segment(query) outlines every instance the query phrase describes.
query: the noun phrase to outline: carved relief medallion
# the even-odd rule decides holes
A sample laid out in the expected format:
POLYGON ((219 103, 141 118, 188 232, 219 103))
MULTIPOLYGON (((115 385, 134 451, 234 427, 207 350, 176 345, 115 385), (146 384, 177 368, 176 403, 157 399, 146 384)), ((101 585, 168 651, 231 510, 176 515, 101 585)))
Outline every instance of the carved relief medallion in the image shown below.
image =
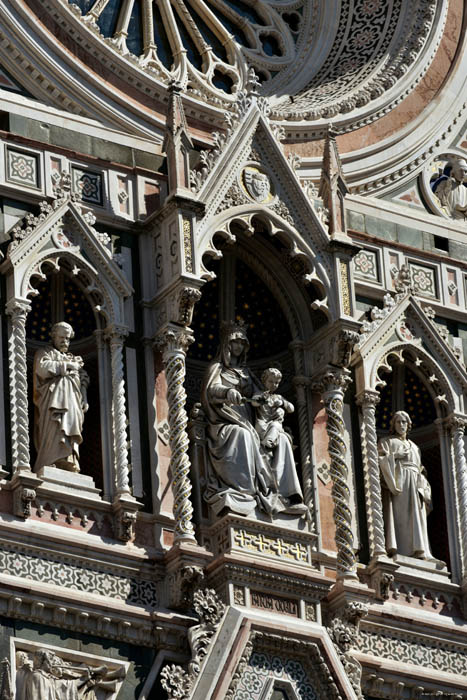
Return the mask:
POLYGON ((446 218, 465 223, 467 219, 467 152, 457 149, 436 156, 421 175, 421 186, 422 192, 432 212, 446 218))
POLYGON ((242 177, 243 185, 245 190, 252 200, 258 203, 269 203, 273 198, 271 191, 271 184, 268 175, 257 168, 252 166, 248 166, 243 170, 242 177))

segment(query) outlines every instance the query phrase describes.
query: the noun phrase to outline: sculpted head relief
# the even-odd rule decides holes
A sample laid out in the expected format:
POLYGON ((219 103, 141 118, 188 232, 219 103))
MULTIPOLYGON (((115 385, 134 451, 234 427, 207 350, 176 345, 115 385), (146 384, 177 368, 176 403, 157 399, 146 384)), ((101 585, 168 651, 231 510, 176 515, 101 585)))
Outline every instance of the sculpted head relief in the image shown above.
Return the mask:
POLYGON ((467 219, 467 162, 464 158, 458 157, 454 157, 448 163, 444 170, 443 174, 433 182, 432 189, 444 210, 452 219, 464 221, 467 219))

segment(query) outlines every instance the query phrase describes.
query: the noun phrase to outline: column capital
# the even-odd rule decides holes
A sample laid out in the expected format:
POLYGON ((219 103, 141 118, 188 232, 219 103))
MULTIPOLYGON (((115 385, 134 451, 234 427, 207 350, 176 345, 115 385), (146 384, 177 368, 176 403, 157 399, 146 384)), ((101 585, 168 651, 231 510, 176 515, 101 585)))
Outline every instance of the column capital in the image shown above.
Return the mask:
POLYGON ((328 367, 325 371, 314 379, 312 383, 312 390, 323 395, 330 394, 334 394, 342 397, 351 381, 352 381, 351 372, 345 368, 340 368, 328 367))
POLYGON ((375 407, 380 401, 380 395, 378 391, 365 389, 357 394, 355 398, 357 405, 364 407, 375 407))
POLYGON ((178 326, 174 324, 169 324, 159 331, 154 338, 154 346, 165 355, 178 354, 186 355, 189 345, 195 340, 191 328, 178 326))
POLYGON ((121 324, 114 323, 107 326, 104 330, 104 337, 112 343, 117 343, 123 345, 125 341, 129 334, 129 329, 125 326, 121 324))
POLYGON ((5 308, 6 314, 14 317, 16 316, 27 315, 31 309, 31 304, 28 299, 16 298, 12 298, 6 303, 5 308))
POLYGON ((459 430, 465 432, 467 425, 467 416, 463 414, 452 413, 444 419, 444 423, 449 430, 453 432, 459 430))

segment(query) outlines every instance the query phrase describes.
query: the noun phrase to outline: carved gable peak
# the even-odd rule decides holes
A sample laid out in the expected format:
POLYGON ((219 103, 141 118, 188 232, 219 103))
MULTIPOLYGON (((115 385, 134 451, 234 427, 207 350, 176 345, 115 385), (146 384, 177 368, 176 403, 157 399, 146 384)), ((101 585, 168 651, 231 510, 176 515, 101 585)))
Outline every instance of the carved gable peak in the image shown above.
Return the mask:
POLYGON ((433 309, 428 306, 422 307, 417 299, 412 295, 407 285, 405 291, 394 294, 385 294, 383 308, 375 307, 370 312, 371 320, 363 323, 360 330, 360 341, 355 347, 355 352, 352 364, 358 362, 358 356, 368 359, 381 355, 385 347, 389 350, 396 348, 401 357, 405 347, 416 347, 423 348, 432 357, 434 362, 440 364, 449 369, 449 373, 454 376, 461 386, 467 386, 467 373, 463 356, 462 349, 454 346, 446 328, 435 322, 433 309))
POLYGON ((78 265, 81 260, 97 274, 102 273, 120 296, 127 297, 134 291, 120 268, 121 256, 111 250, 111 237, 107 234, 96 230, 93 226, 96 220, 94 214, 89 210, 85 210, 70 191, 59 188, 56 192, 60 195, 50 203, 46 201, 41 202, 39 215, 28 214, 11 231, 12 239, 7 252, 7 258, 1 267, 5 270, 12 267, 20 271, 41 264, 40 260, 45 257, 56 259, 56 266, 60 258, 71 256, 78 265))

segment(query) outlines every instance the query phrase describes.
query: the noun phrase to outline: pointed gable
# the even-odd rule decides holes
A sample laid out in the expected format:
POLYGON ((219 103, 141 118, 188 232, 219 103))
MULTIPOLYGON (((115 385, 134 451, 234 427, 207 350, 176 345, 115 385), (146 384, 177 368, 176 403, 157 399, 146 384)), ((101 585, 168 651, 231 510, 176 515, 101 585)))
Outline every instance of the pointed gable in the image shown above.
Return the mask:
POLYGON ((9 275, 9 297, 25 299, 35 294, 34 278, 41 278, 50 270, 58 270, 64 265, 92 298, 94 311, 104 315, 107 321, 123 323, 123 300, 132 294, 133 290, 117 263, 118 257, 112 253, 110 246, 111 241, 108 235, 93 228, 95 217, 91 212, 84 212, 75 197, 68 192, 61 191, 54 203, 42 202, 39 216, 27 215, 23 221, 12 229, 12 241, 9 246, 6 259, 0 269, 9 275))
POLYGON ((406 352, 433 391, 435 403, 448 404, 451 410, 459 410, 458 402, 462 402, 462 396, 467 390, 467 372, 459 354, 436 325, 430 307, 422 308, 418 300, 413 296, 411 288, 407 288, 393 295, 385 294, 383 308, 374 307, 371 312, 371 321, 363 322, 359 344, 355 345, 352 363, 356 368, 359 389, 376 389, 384 384, 378 373, 381 368, 391 371, 388 361, 391 355, 403 362, 406 352))

